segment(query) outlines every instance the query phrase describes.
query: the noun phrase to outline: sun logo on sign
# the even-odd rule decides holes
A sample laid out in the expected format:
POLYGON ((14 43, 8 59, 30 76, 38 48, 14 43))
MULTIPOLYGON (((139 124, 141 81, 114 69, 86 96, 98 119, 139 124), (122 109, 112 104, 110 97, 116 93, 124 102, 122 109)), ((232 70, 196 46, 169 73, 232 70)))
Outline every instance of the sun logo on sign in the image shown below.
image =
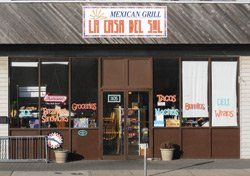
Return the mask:
POLYGON ((102 14, 100 9, 98 12, 97 8, 94 12, 94 10, 92 10, 93 14, 89 15, 93 18, 90 18, 96 20, 107 19, 106 15, 105 17, 103 12, 102 14))

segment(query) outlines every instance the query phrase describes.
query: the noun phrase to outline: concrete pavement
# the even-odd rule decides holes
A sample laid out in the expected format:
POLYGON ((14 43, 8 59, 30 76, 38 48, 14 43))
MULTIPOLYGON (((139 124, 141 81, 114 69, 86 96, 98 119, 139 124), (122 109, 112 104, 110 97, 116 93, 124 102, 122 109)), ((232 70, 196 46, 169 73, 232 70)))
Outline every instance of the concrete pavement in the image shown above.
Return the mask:
MULTIPOLYGON (((101 160, 89 161, 84 160, 80 161, 70 162, 64 164, 50 163, 0 163, 0 176, 72 176, 76 175, 83 176, 143 176, 143 160, 105 160, 101 160)), ((147 175, 150 176, 250 176, 250 160, 228 159, 219 160, 207 159, 179 159, 181 160, 165 161, 148 161, 147 164, 148 168, 147 175)))
MULTIPOLYGON (((75 176, 73 175, 80 176, 143 176, 144 174, 143 170, 131 170, 133 171, 125 170, 118 170, 120 171, 114 170, 116 171, 110 170, 111 171, 104 170, 88 171, 85 170, 83 171, 36 171, 38 172, 32 171, 2 171, 0 172, 0 176, 75 176)), ((210 170, 204 169, 206 170, 149 170, 147 173, 148 176, 250 176, 250 169, 236 170, 237 169, 228 170, 220 169, 210 170)))

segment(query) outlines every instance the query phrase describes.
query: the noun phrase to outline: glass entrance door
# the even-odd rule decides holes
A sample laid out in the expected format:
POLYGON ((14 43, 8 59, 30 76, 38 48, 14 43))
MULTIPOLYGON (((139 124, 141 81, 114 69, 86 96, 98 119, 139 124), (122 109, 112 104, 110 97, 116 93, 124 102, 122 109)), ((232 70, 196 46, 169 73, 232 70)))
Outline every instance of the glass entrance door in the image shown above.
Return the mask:
POLYGON ((148 111, 149 103, 149 97, 148 92, 128 92, 128 113, 126 121, 127 127, 127 136, 128 140, 127 144, 128 148, 128 156, 141 156, 144 154, 141 148, 140 149, 140 144, 145 143, 149 143, 149 115, 148 111))
POLYGON ((103 95, 103 155, 106 156, 123 156, 124 154, 124 93, 122 92, 104 92, 103 95))
POLYGON ((140 148, 140 144, 145 143, 149 143, 149 97, 148 92, 131 91, 127 92, 103 92, 103 156, 122 156, 126 158, 131 157, 139 157, 143 155, 142 149, 140 148))

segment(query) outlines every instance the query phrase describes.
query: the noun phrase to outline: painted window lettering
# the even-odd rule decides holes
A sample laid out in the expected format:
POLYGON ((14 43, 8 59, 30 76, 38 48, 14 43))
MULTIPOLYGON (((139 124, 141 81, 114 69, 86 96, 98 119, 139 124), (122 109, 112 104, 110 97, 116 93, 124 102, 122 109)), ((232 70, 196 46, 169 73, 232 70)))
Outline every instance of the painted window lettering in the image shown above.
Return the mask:
POLYGON ((75 111, 78 109, 80 110, 81 109, 89 109, 96 110, 97 106, 97 104, 95 103, 82 104, 78 104, 74 103, 72 105, 72 110, 75 111))
POLYGON ((157 94, 158 100, 158 102, 163 102, 161 101, 170 102, 176 102, 176 95, 166 95, 166 96, 159 94, 158 96, 157 94))
POLYGON ((185 110, 199 109, 204 110, 205 110, 205 104, 199 104, 201 103, 193 104, 185 103, 185 110))
POLYGON ((68 122, 68 117, 66 116, 67 112, 67 110, 65 109, 51 109, 43 108, 43 110, 42 123, 51 122, 68 122))
POLYGON ((168 109, 170 108, 165 109, 155 108, 155 114, 158 116, 162 115, 166 116, 164 115, 169 116, 178 116, 179 114, 179 110, 177 109, 168 109))

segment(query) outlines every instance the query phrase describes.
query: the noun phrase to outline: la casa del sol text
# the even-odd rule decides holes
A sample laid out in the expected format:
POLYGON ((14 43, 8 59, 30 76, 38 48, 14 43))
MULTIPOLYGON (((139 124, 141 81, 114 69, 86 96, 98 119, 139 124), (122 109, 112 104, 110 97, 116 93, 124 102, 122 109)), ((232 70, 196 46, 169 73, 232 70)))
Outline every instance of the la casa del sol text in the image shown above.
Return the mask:
MULTIPOLYGON (((125 21, 123 20, 104 20, 104 30, 103 32, 108 34, 109 33, 124 33, 125 25, 125 21)), ((142 21, 140 20, 129 20, 129 25, 128 23, 129 29, 129 33, 144 33, 144 31, 142 29, 142 21)), ((149 26, 149 28, 150 30, 146 32, 148 33, 163 33, 160 28, 160 20, 148 20, 147 23, 149 26)), ((88 21, 89 25, 89 29, 88 32, 91 33, 100 33, 100 21, 98 20, 90 20, 88 21)))

